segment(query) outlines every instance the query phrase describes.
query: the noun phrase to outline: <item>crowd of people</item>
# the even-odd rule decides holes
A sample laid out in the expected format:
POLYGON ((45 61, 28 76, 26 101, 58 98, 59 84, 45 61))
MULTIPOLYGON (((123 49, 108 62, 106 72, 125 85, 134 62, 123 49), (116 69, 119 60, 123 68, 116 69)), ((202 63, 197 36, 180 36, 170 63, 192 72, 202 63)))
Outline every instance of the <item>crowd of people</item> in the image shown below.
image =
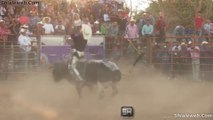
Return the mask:
MULTIPOLYGON (((158 37, 151 42, 154 44, 153 51, 153 62, 161 63, 161 69, 168 70, 172 65, 175 70, 177 67, 180 72, 184 69, 185 63, 192 63, 192 67, 194 79, 199 79, 195 75, 199 70, 200 63, 208 64, 212 64, 210 58, 200 58, 203 57, 212 57, 212 51, 208 43, 212 39, 208 36, 213 34, 213 25, 209 19, 204 20, 204 19, 199 11, 194 19, 195 26, 194 30, 187 29, 182 25, 177 25, 174 30, 174 35, 178 37, 173 45, 170 45, 166 40, 167 24, 165 16, 163 12, 159 12, 159 15, 154 17, 150 12, 144 12, 140 19, 136 20, 129 16, 129 10, 124 7, 124 3, 122 2, 111 0, 88 0, 85 2, 74 3, 74 2, 69 3, 65 1, 57 1, 51 2, 43 1, 38 4, 32 5, 0 4, 0 41, 17 41, 24 53, 23 58, 27 59, 27 54, 31 49, 31 43, 29 35, 67 35, 74 39, 84 39, 89 43, 93 34, 100 34, 106 36, 106 41, 110 41, 110 44, 113 43, 113 48, 109 48, 115 51, 110 53, 117 62, 121 56, 121 52, 118 50, 120 47, 119 41, 124 40, 126 41, 126 46, 130 41, 134 45, 146 48, 150 46, 149 41, 152 36, 158 37), (193 44, 186 45, 187 43, 194 42, 190 37, 180 37, 185 36, 192 35, 195 34, 199 36, 195 41, 200 43, 198 47, 193 44), (166 64, 171 62, 171 55, 174 57, 171 64, 166 64), (207 36, 204 40, 202 37, 203 35, 207 36), (184 65, 178 65, 172 63, 183 64, 184 65), (78 37, 80 33, 82 36, 78 37)), ((207 69, 208 67, 201 66, 202 69, 207 69)), ((84 44, 86 43, 79 42, 75 44, 84 44)), ((125 52, 127 47, 123 47, 125 52)), ((209 72, 212 68, 212 67, 208 69, 209 72)))
POLYGON ((174 78, 181 75, 182 76, 188 75, 192 73, 192 76, 193 80, 212 80, 211 73, 212 75, 213 67, 213 51, 212 46, 209 42, 205 41, 201 42, 202 43, 197 45, 192 41, 187 42, 181 42, 181 44, 178 43, 180 42, 173 42, 172 45, 168 42, 166 42, 162 45, 160 45, 156 44, 153 49, 152 58, 152 64, 153 62, 155 68, 160 69, 162 70, 164 74, 165 74, 169 76, 167 77, 174 78))

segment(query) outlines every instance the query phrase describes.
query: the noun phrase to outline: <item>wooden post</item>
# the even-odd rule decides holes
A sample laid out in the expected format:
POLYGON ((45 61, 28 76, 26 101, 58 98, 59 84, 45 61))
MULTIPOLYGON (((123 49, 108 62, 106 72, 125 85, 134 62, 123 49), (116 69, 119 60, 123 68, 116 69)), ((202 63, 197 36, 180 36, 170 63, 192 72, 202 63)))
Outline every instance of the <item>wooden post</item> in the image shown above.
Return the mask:
MULTIPOLYGON (((177 64, 175 63, 174 62, 173 51, 171 50, 170 54, 171 52, 171 60, 170 64, 171 62, 170 66, 171 64, 171 70, 173 76, 174 70, 174 66, 173 68, 174 64, 177 64)), ((173 48, 173 41, 171 45, 173 48)), ((170 51, 170 50, 169 49, 169 51, 170 51)))

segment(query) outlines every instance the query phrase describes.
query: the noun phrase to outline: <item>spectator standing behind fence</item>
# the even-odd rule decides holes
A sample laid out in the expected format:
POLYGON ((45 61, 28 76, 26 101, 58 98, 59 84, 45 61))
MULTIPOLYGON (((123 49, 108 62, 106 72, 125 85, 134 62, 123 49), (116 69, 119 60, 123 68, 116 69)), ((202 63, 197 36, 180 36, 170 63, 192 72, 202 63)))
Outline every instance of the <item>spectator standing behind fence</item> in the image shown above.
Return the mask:
MULTIPOLYGON (((139 25, 138 26, 140 31, 142 31, 143 26, 145 25, 147 20, 149 20, 149 22, 154 28, 155 23, 155 19, 154 18, 150 13, 146 12, 144 13, 143 14, 143 15, 141 19, 139 21, 139 25)), ((141 32, 140 34, 142 35, 141 32)))
POLYGON ((187 51, 187 46, 185 42, 181 42, 180 50, 179 54, 180 58, 179 61, 180 59, 179 63, 180 61, 180 74, 183 74, 181 75, 188 73, 189 71, 190 69, 191 71, 191 65, 190 54, 188 50, 187 51))
POLYGON ((119 20, 118 21, 119 26, 118 24, 119 28, 119 35, 123 36, 125 32, 125 29, 127 24, 127 20, 123 14, 123 10, 122 10, 118 11, 119 20))
POLYGON ((185 35, 185 36, 189 36, 187 37, 185 37, 186 42, 192 41, 192 37, 190 36, 194 35, 194 29, 193 28, 188 26, 184 26, 185 28, 185 33, 184 31, 185 35))
POLYGON ((147 47, 151 44, 148 44, 151 42, 150 39, 151 41, 150 36, 152 36, 154 28, 153 25, 152 25, 150 20, 148 19, 147 18, 146 23, 142 28, 141 35, 142 33, 143 38, 143 42, 146 47, 147 47))
POLYGON ((204 22, 206 23, 203 25, 203 34, 205 37, 206 41, 209 41, 210 38, 209 38, 211 34, 211 23, 210 25, 211 21, 212 20, 208 19, 204 22))
POLYGON ((139 38, 139 34, 138 30, 139 32, 137 25, 136 26, 135 21, 134 19, 130 19, 130 23, 126 26, 126 29, 124 38, 126 38, 128 40, 125 44, 125 50, 127 55, 131 55, 128 53, 134 53, 135 50, 134 50, 137 43, 137 39, 139 38), (128 42, 132 43, 128 45, 128 42), (132 46, 133 45, 135 46, 132 46))
POLYGON ((113 22, 110 26, 109 29, 109 33, 107 34, 111 37, 116 37, 117 36, 119 32, 118 23, 117 22, 113 22))
POLYGON ((118 37, 119 31, 118 23, 117 22, 113 22, 109 29, 109 34, 108 34, 109 36, 110 42, 111 40, 110 45, 111 43, 110 47, 112 47, 109 49, 113 50, 111 52, 111 56, 113 60, 117 63, 118 62, 120 58, 121 52, 119 49, 120 46, 117 44, 121 41, 118 41, 118 37))
POLYGON ((65 26, 63 25, 61 20, 59 20, 57 25, 55 27, 55 34, 60 35, 65 35, 66 33, 65 26))
POLYGON ((18 38, 18 42, 20 50, 20 60, 21 58, 20 63, 21 66, 19 67, 26 69, 28 65, 28 57, 29 53, 31 50, 31 41, 30 36, 29 38, 26 34, 27 30, 25 29, 21 29, 20 32, 20 34, 18 38))
POLYGON ((199 80, 200 78, 200 48, 197 46, 193 46, 191 41, 189 41, 188 45, 188 49, 186 49, 190 52, 192 63, 192 74, 193 80, 199 80))
MULTIPOLYGON (((8 26, 9 30, 10 28, 11 33, 8 37, 8 40, 11 41, 17 41, 19 29, 20 28, 20 24, 17 20, 14 15, 9 15, 8 13, 8 16, 10 20, 10 24, 8 26)), ((13 43, 8 43, 11 44, 13 43)))
POLYGON ((54 34, 54 30, 55 32, 53 25, 49 22, 51 21, 50 17, 44 17, 43 20, 44 23, 43 27, 45 30, 45 34, 48 34, 46 35, 50 34, 54 34))
POLYGON ((154 63, 154 67, 157 69, 161 68, 160 67, 161 59, 161 55, 160 57, 161 53, 161 46, 159 44, 155 43, 154 47, 152 49, 152 63, 154 63))
POLYGON ((45 33, 45 29, 43 27, 43 22, 41 21, 37 23, 36 28, 34 32, 35 35, 44 35, 45 33))
POLYGON ((200 59, 201 67, 200 65, 201 69, 201 78, 204 80, 212 80, 212 71, 211 73, 213 66, 212 67, 213 61, 213 52, 209 45, 207 41, 203 41, 201 44, 200 49, 200 59))
POLYGON ((199 36, 198 39, 195 40, 200 42, 203 40, 200 38, 202 35, 202 28, 204 20, 202 16, 201 17, 201 13, 202 12, 198 11, 195 17, 194 22, 195 30, 195 34, 199 36))
POLYGON ((101 25, 100 29, 101 33, 101 34, 106 35, 108 34, 109 30, 109 24, 107 22, 103 22, 101 25))
MULTIPOLYGON (((213 36, 213 23, 211 21, 210 25, 211 27, 210 31, 210 35, 213 36)), ((211 37, 211 39, 212 39, 212 38, 211 37)))
POLYGON ((93 34, 100 34, 100 25, 99 21, 96 20, 94 23, 92 28, 93 34))
POLYGON ((41 21, 41 20, 36 12, 30 11, 31 14, 29 15, 31 15, 29 25, 29 29, 31 32, 35 29, 38 22, 41 21))
POLYGON ((8 4, 7 6, 8 14, 13 15, 15 14, 15 6, 14 5, 10 5, 8 4))
POLYGON ((177 42, 183 42, 181 41, 185 38, 183 38, 185 34, 185 30, 184 26, 180 25, 177 25, 174 30, 174 34, 177 38, 176 39, 177 42))
POLYGON ((161 67, 161 68, 163 72, 163 74, 168 75, 170 75, 171 71, 170 67, 171 69, 170 65, 171 67, 170 58, 170 53, 169 49, 168 42, 164 42, 163 46, 162 46, 160 55, 161 59, 161 64, 162 62, 161 67))
POLYGON ((0 19, 3 19, 5 16, 7 11, 5 7, 0 4, 0 19))
POLYGON ((158 20, 156 21, 155 30, 157 37, 159 37, 157 40, 158 43, 163 42, 165 42, 166 30, 166 23, 165 18, 162 12, 160 12, 160 15, 158 20))
MULTIPOLYGON (((3 40, 5 46, 5 42, 7 39, 8 35, 10 32, 10 30, 5 26, 4 21, 5 20, 0 20, 0 40, 3 40)), ((2 43, 1 42, 1 44, 2 44, 2 43)))
POLYGON ((131 19, 129 24, 126 26, 125 37, 126 38, 130 39, 128 40, 136 41, 136 40, 139 36, 138 28, 136 24, 135 25, 135 20, 133 19, 131 19))
POLYGON ((180 69, 180 64, 179 66, 180 62, 180 55, 181 45, 180 47, 179 42, 175 41, 177 42, 174 42, 174 44, 172 48, 172 58, 171 56, 172 60, 171 62, 173 67, 172 71, 173 69, 172 74, 173 72, 172 76, 173 78, 177 76, 180 72, 179 73, 180 69))

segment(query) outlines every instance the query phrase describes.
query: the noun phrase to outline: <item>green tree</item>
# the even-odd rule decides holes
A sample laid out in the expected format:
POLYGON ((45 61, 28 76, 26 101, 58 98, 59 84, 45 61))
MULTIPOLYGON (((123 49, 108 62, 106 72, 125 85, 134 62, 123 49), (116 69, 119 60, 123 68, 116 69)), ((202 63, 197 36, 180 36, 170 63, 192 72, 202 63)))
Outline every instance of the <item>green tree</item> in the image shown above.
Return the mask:
POLYGON ((213 1, 211 0, 151 0, 150 6, 147 8, 147 12, 148 11, 154 15, 156 17, 158 17, 158 13, 161 11, 164 12, 165 15, 167 19, 168 25, 168 27, 171 31, 176 25, 180 24, 183 25, 187 27, 194 27, 194 19, 197 11, 201 11, 202 14, 205 19, 209 18, 213 18, 213 14, 211 13, 213 10, 213 1))

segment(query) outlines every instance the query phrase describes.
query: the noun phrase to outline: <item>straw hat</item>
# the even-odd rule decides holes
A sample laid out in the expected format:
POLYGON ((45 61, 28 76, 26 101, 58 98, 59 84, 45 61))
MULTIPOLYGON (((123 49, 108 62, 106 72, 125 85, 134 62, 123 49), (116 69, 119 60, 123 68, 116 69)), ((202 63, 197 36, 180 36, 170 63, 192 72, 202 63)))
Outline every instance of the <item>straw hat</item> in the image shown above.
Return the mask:
POLYGON ((118 9, 118 12, 122 12, 123 10, 122 9, 118 9))
POLYGON ((43 22, 41 21, 36 24, 38 25, 43 25, 43 22))
POLYGON ((29 27, 29 26, 25 24, 20 27, 23 29, 28 29, 29 27))
POLYGON ((0 18, 0 23, 4 23, 5 21, 1 19, 0 18))
POLYGON ((100 31, 97 31, 96 34, 101 34, 100 31))
POLYGON ((185 42, 181 42, 181 46, 186 45, 185 42))
POLYGON ((81 26, 82 24, 82 22, 79 18, 78 20, 74 20, 74 26, 81 26))
POLYGON ((134 22, 136 21, 132 18, 131 17, 130 22, 134 22))
POLYGON ((96 20, 94 23, 95 24, 99 24, 99 21, 96 20))
POLYGON ((46 23, 46 19, 48 19, 48 22, 51 22, 51 18, 49 17, 44 17, 42 20, 43 23, 46 23))
POLYGON ((208 44, 208 42, 207 41, 203 41, 202 44, 208 44))
POLYGON ((26 31, 26 29, 20 29, 19 33, 25 33, 26 31))
POLYGON ((192 44, 192 41, 189 41, 188 44, 192 44))

